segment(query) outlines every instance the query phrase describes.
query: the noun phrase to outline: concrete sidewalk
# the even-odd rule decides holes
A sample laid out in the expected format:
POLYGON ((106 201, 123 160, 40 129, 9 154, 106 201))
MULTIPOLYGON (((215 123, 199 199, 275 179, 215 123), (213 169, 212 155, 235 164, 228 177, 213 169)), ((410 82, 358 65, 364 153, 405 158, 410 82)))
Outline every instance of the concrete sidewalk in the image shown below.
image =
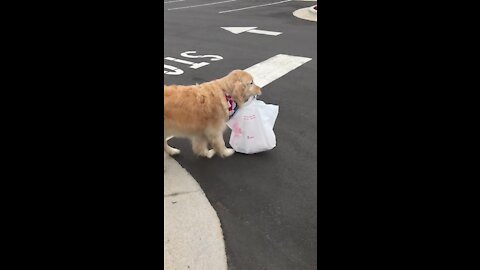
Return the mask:
POLYGON ((166 170, 164 179, 164 269, 169 270, 183 269, 202 270, 227 270, 227 264, 223 234, 221 228, 220 222, 216 213, 198 184, 176 161, 169 157, 165 161, 166 170))

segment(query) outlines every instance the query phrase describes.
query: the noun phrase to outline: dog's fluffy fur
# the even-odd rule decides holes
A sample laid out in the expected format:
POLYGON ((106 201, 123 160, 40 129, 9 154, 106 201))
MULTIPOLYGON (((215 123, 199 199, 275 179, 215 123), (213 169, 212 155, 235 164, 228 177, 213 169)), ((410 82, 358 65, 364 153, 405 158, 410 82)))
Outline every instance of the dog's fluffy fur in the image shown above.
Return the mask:
POLYGON ((226 95, 230 95, 237 104, 239 108, 252 96, 261 94, 261 89, 254 84, 252 76, 245 71, 235 70, 228 75, 220 79, 198 85, 186 86, 164 86, 164 150, 166 154, 171 155, 179 154, 180 150, 170 147, 166 141, 170 136, 188 138, 192 140, 193 152, 200 156, 210 158, 216 154, 222 157, 227 157, 233 155, 235 150, 226 148, 223 136, 229 116, 227 99, 226 101, 226 95), (212 145, 213 149, 209 150, 208 145, 212 145))

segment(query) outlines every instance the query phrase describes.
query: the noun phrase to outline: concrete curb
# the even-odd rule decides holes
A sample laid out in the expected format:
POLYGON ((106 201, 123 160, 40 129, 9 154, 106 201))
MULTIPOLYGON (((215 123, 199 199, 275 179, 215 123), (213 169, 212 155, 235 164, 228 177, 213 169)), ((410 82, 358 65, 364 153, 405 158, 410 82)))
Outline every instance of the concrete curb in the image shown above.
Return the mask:
POLYGON ((306 20, 311 21, 317 22, 317 10, 313 9, 316 5, 306 8, 303 8, 295 11, 293 14, 295 17, 306 20))
POLYGON ((164 176, 164 269, 169 270, 183 269, 212 270, 227 270, 227 261, 223 234, 218 216, 198 184, 185 169, 184 169, 173 159, 168 156, 165 160, 166 171, 164 176))

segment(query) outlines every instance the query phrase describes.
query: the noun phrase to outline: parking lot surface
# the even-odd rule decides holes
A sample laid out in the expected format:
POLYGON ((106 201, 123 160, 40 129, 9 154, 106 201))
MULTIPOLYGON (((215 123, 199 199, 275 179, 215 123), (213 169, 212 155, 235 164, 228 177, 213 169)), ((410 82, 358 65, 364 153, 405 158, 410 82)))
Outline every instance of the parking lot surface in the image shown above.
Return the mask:
MULTIPOLYGON (((219 218, 225 242, 225 251, 229 269, 237 270, 272 269, 276 270, 317 269, 317 63, 317 23, 299 19, 291 14, 296 10, 316 4, 308 1, 202 0, 164 0, 164 84, 194 84, 213 80, 224 76, 234 69, 250 69, 260 63, 260 68, 255 69, 255 80, 262 80, 263 95, 258 98, 270 104, 279 105, 280 111, 275 127, 277 146, 274 150, 256 155, 245 155, 237 153, 226 160, 216 157, 210 160, 196 157, 192 152, 189 140, 172 138, 169 144, 183 151, 175 159, 199 185, 219 218)), ((230 131, 225 133, 225 142, 229 141, 230 131)), ((168 185, 175 185, 175 179, 173 175, 168 185)), ((202 269, 192 265, 189 269, 202 269)))

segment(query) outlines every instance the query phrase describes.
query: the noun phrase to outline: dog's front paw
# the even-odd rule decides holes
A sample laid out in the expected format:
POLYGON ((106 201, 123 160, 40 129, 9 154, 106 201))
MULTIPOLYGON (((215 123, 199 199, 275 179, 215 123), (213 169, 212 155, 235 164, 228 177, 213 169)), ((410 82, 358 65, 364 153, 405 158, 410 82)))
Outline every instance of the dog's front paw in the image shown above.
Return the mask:
POLYGON ((178 155, 182 152, 178 149, 174 148, 171 148, 166 150, 169 155, 172 156, 178 155))
POLYGON ((206 157, 210 159, 215 155, 215 151, 216 150, 213 149, 209 150, 205 156, 206 157))
POLYGON ((230 148, 228 148, 223 152, 222 157, 224 158, 232 156, 235 152, 236 151, 230 148))

